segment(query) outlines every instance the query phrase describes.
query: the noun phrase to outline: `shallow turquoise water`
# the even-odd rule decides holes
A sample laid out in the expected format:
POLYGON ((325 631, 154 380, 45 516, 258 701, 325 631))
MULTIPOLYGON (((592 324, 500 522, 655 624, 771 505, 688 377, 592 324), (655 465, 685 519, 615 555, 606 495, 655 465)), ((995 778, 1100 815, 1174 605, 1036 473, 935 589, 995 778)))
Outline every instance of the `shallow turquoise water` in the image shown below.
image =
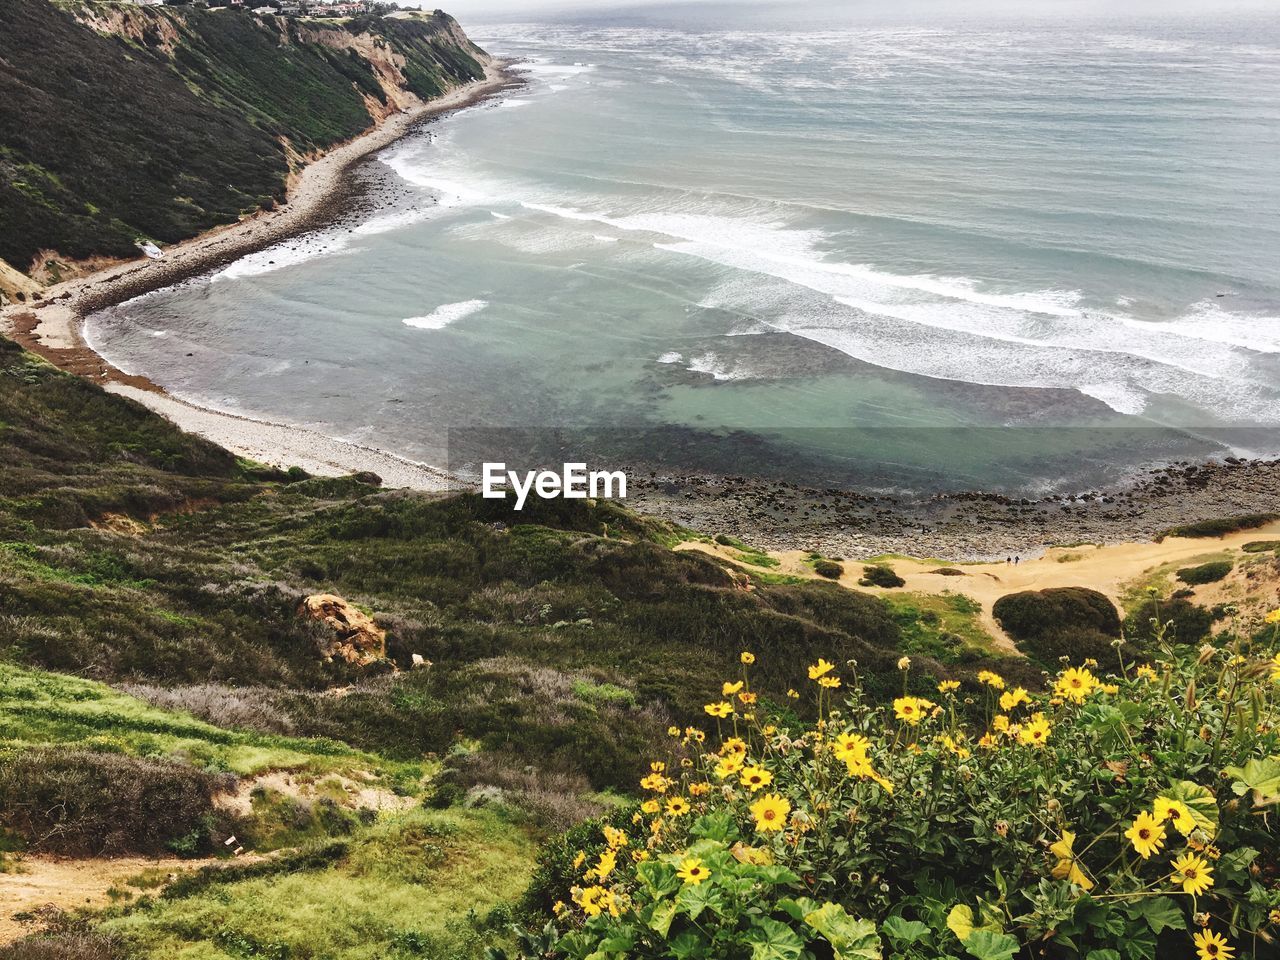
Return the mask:
POLYGON ((547 453, 549 430, 588 429, 597 455, 740 473, 802 471, 815 482, 917 488, 980 486, 1028 492, 1101 483, 1151 460, 1226 452, 1278 453, 1280 417, 1280 27, 1263 20, 1166 20, 835 25, 722 31, 695 25, 531 24, 472 31, 498 55, 527 57, 528 85, 500 102, 450 116, 383 154, 379 162, 401 184, 402 209, 248 258, 213 277, 153 295, 94 319, 89 335, 107 356, 183 395, 229 410, 297 422, 427 461, 466 464, 479 455, 474 429, 531 431, 547 453))

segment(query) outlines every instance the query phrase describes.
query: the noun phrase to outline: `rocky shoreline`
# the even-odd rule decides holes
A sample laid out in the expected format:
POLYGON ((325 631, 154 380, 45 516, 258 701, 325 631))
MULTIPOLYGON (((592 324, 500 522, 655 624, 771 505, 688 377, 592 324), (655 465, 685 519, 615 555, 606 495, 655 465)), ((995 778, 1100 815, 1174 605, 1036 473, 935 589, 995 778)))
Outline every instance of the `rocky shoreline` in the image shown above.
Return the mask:
MULTIPOLYGON (((775 550, 812 550, 827 556, 856 559, 891 553, 958 561, 1037 557, 1052 546, 1150 541, 1172 526, 1247 514, 1280 513, 1280 461, 1231 458, 1201 463, 1183 461, 1147 470, 1130 484, 1111 491, 1089 491, 1034 500, 974 491, 915 498, 807 488, 794 484, 701 475, 665 475, 632 479, 628 506, 708 534, 729 534, 757 547, 775 550)), ((1206 540, 1207 552, 1215 541, 1206 540)))

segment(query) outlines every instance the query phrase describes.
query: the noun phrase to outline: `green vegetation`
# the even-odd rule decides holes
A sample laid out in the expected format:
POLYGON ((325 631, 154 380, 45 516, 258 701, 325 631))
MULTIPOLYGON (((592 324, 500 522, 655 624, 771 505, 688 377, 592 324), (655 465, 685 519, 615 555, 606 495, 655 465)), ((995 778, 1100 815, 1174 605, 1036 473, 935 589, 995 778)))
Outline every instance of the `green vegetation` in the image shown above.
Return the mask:
POLYGON ((55 250, 66 257, 135 256, 137 238, 174 242, 282 199, 289 164, 283 140, 302 155, 354 136, 372 125, 366 100, 387 101, 376 67, 353 49, 353 37, 363 35, 388 58, 402 61, 405 87, 425 97, 484 74, 471 44, 455 39, 456 24, 442 13, 419 19, 364 18, 341 25, 254 18, 237 12, 166 7, 133 9, 88 3, 53 4, 45 0, 6 0, 0 12, 0 208, 0 258, 23 270, 40 250, 55 250), (123 35, 99 35, 74 16, 124 19, 123 35))
POLYGON ((518 898, 532 867, 535 845, 528 832, 495 811, 417 811, 387 815, 348 839, 307 848, 298 855, 243 867, 211 868, 170 888, 161 898, 113 911, 120 915, 102 925, 99 931, 126 944, 132 958, 322 957, 337 960, 372 960, 376 958, 480 958, 486 946, 501 942, 508 916, 501 906, 518 898))
POLYGON ((1113 656, 1111 641, 1121 635, 1120 617, 1111 601, 1103 594, 1084 587, 1065 587, 1011 594, 998 599, 993 606, 993 615, 1001 626, 1026 654, 1046 666, 1056 666, 1059 657, 1065 656, 1076 662, 1085 658, 1100 660, 1113 656))
POLYGON ((837 580, 843 575, 843 567, 839 562, 824 558, 820 558, 812 562, 812 565, 815 572, 819 575, 828 579, 837 580))
POLYGON ((1182 568, 1177 571, 1177 579, 1188 585, 1201 585, 1216 582, 1225 578, 1234 568, 1234 563, 1230 560, 1220 560, 1189 567, 1182 568))
POLYGON ((1259 553, 1280 551, 1280 540, 1263 540, 1259 541, 1251 541, 1244 544, 1241 548, 1245 553, 1259 553))
POLYGON ((864 565, 863 572, 863 577, 859 580, 859 584, 865 586, 875 586, 883 588, 897 588, 905 585, 905 580, 901 577, 887 564, 864 565))
MULTIPOLYGON (((552 845, 537 871, 536 901, 562 901, 496 960, 679 960, 841 958, 864 960, 1009 960, 1034 957, 1141 960, 1273 957, 1280 896, 1274 877, 1280 842, 1266 811, 1280 799, 1280 716, 1269 688, 1280 676, 1275 630, 1199 654, 1163 648, 1157 667, 1116 660, 1113 673, 1071 667, 1055 674, 1052 691, 1031 695, 992 672, 984 675, 986 709, 972 726, 959 719, 962 695, 947 687, 930 700, 904 695, 887 702, 864 694, 856 680, 824 660, 815 664, 805 699, 816 701, 818 723, 798 723, 791 714, 744 717, 702 739, 690 734, 674 739, 642 786, 649 794, 636 819, 616 819, 565 839, 580 846, 566 870, 566 845, 552 845), (1214 690, 1202 701, 1185 692, 1214 690)), ((751 666, 732 677, 751 684, 751 666)))
POLYGON ((1156 543, 1167 537, 1198 538, 1221 537, 1231 533, 1261 527, 1280 518, 1280 513, 1264 513, 1260 514, 1239 515, 1231 517, 1214 519, 1169 528, 1157 535, 1156 543))
POLYGON ((982 659, 1000 655, 995 641, 981 624, 981 604, 962 594, 945 591, 939 594, 897 593, 888 595, 885 600, 892 608, 903 639, 903 648, 912 655, 931 657, 943 663, 960 663, 975 664, 982 659))

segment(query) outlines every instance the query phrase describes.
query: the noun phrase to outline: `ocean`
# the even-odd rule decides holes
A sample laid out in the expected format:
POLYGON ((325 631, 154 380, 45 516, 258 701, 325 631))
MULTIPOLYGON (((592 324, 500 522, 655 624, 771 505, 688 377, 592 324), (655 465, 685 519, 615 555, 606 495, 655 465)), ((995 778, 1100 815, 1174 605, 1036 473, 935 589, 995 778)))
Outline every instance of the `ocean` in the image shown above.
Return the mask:
POLYGON ((177 396, 241 415, 295 423, 425 462, 471 471, 481 459, 578 458, 667 474, 706 472, 783 477, 824 486, 917 492, 976 488, 1026 496, 1112 485, 1156 463, 1215 456, 1280 454, 1280 20, 1249 17, 780 23, 757 18, 735 27, 665 18, 465 26, 490 53, 522 60, 523 88, 427 125, 371 162, 397 199, 391 208, 245 258, 210 276, 159 292, 90 318, 89 342, 125 371, 146 374, 177 396))

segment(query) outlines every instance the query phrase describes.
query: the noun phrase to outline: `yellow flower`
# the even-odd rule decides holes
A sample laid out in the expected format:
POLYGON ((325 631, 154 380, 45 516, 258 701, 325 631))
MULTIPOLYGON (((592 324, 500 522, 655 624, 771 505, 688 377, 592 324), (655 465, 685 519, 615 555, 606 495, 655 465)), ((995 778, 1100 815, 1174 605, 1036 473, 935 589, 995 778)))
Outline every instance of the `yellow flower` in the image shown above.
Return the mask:
POLYGON ((979 747, 985 749, 994 749, 997 745, 996 741, 989 733, 983 735, 978 742, 979 747))
POLYGON ((585 861, 586 853, 580 849, 576 854, 573 863, 573 868, 576 870, 580 868, 585 861))
POLYGON ((646 790, 660 793, 664 793, 670 785, 671 781, 660 773, 652 773, 644 777, 640 782, 640 786, 646 790))
POLYGON ((937 688, 938 692, 944 694, 953 692, 959 689, 960 685, 960 682, 955 680, 945 680, 938 684, 937 688))
POLYGON ((686 884, 697 885, 710 877, 710 871, 701 860, 695 857, 689 857, 682 860, 676 875, 686 884))
POLYGON ((1190 810, 1185 803, 1179 800, 1162 797, 1156 797, 1154 804, 1154 818, 1161 823, 1171 818, 1176 829, 1184 836, 1188 836, 1195 828, 1195 821, 1190 810))
POLYGON ((773 774, 763 767, 754 765, 745 767, 740 773, 740 782, 754 793, 771 784, 773 780, 773 774))
POLYGON ((1055 685, 1054 694, 1067 699, 1080 704, 1098 685, 1098 680, 1088 669, 1072 668, 1063 672, 1055 685))
POLYGON ((716 776, 721 779, 726 779, 731 776, 738 773, 742 768, 744 764, 744 758, 742 754, 732 753, 720 759, 716 766, 715 771, 716 776))
POLYGON ((1273 657, 1271 671, 1271 679, 1274 681, 1280 682, 1280 653, 1278 653, 1273 657))
POLYGON ((903 656, 898 660, 897 665, 898 670, 903 671, 909 670, 911 665, 911 661, 909 656, 903 656))
POLYGON ((688 790, 691 796, 698 797, 707 794, 710 790, 710 784, 703 782, 689 784, 688 790))
POLYGON ((740 654, 740 662, 744 665, 749 665, 754 664, 756 659, 754 654, 750 652, 744 651, 740 654))
POLYGON ((1216 932, 1207 929, 1195 934, 1193 938, 1199 960, 1230 960, 1234 953, 1234 948, 1229 945, 1227 940, 1216 932))
POLYGON ((1264 618, 1265 622, 1269 624, 1275 624, 1280 623, 1280 609, 1270 611, 1264 618))
POLYGON ((992 726, 994 730, 1000 733, 1006 733, 1010 728, 1010 721, 1008 716, 1001 714, 995 716, 992 722, 992 726))
POLYGON ((771 793, 763 796, 750 806, 750 811, 754 817, 757 831, 770 832, 780 831, 785 827, 791 808, 790 801, 777 794, 771 793))
POLYGON ((758 696, 756 693, 743 691, 738 694, 738 698, 741 703, 745 705, 752 705, 757 702, 758 696))
POLYGON ((612 850, 607 850, 600 855, 597 865, 593 869, 588 871, 588 878, 594 876, 600 880, 606 879, 612 872, 616 865, 616 853, 612 850))
POLYGON ((690 806, 687 801, 680 797, 674 797, 667 802, 666 807, 666 811, 669 816, 676 817, 682 816, 686 814, 690 811, 690 806))
POLYGON ((1052 876, 1056 879, 1066 878, 1070 882, 1079 886, 1086 891, 1092 890, 1094 884, 1079 866, 1073 851, 1075 836, 1073 832, 1064 830, 1061 839, 1050 846, 1050 852, 1060 859, 1052 871, 1052 876))
POLYGON ((642 811, 647 814, 657 814, 661 808, 659 803, 655 798, 644 801, 641 807, 642 811))
POLYGON ((679 727, 672 725, 674 726, 669 726, 667 731, 668 735, 673 737, 677 737, 681 736, 681 731, 679 727))
POLYGON ((899 719, 913 726, 917 725, 923 717, 929 702, 916 697, 904 696, 894 700, 893 705, 895 716, 899 719))
POLYGON ((747 747, 745 741, 738 737, 731 737, 724 740, 721 745, 719 752, 723 757, 732 754, 746 755, 747 747))
POLYGON ((1149 681, 1157 678, 1157 673, 1151 666, 1144 664, 1137 667, 1136 674, 1139 678, 1149 681))
POLYGON ((791 699, 799 699, 799 693, 793 688, 789 688, 786 694, 787 697, 791 699))
POLYGON ((997 674, 988 670, 983 670, 977 674, 978 681, 991 687, 997 690, 1003 690, 1006 685, 1005 680, 997 674))
POLYGON ((704 711, 711 716, 722 719, 728 717, 734 710, 732 703, 727 701, 704 704, 704 711))
POLYGON ((1187 853, 1173 861, 1172 882, 1176 885, 1181 885, 1184 892, 1194 896, 1198 896, 1213 886, 1212 869, 1208 863, 1193 853, 1187 853))
POLYGON ((839 677, 832 675, 820 677, 817 681, 823 688, 833 689, 841 686, 841 681, 839 677))
POLYGON ((722 686, 722 695, 725 697, 731 697, 743 689, 744 681, 739 681, 735 682, 724 682, 722 686))
POLYGON ((608 845, 612 849, 616 849, 622 847, 627 846, 629 841, 627 835, 623 831, 608 825, 604 825, 602 831, 608 845))
POLYGON ((816 664, 812 665, 808 668, 808 675, 810 680, 817 680, 834 669, 834 664, 827 662, 824 658, 819 658, 816 664))
POLYGON ((1022 687, 1018 687, 1011 691, 1008 691, 1002 694, 999 700, 1001 710, 1007 712, 1011 711, 1019 705, 1030 702, 1028 691, 1022 687))
POLYGON ((972 752, 966 747, 962 746, 956 739, 949 735, 944 735, 939 739, 947 750, 957 756, 961 760, 968 759, 972 752))
POLYGON ((1130 828, 1124 835, 1130 840, 1136 852, 1144 859, 1148 859, 1153 853, 1158 852, 1163 844, 1165 836, 1164 827, 1149 813, 1144 811, 1138 814, 1130 828))
POLYGON ((617 916, 617 910, 612 893, 601 886, 596 885, 583 889, 575 896, 575 900, 587 916, 594 917, 607 910, 612 915, 617 916))
POLYGON ((842 733, 837 736, 831 745, 831 749, 839 759, 847 761, 853 758, 863 758, 867 756, 870 745, 870 741, 865 737, 855 733, 842 733))
POLYGON ((1044 744, 1051 734, 1050 724, 1042 716, 1038 715, 1020 729, 1018 736, 1021 744, 1038 746, 1044 744))

